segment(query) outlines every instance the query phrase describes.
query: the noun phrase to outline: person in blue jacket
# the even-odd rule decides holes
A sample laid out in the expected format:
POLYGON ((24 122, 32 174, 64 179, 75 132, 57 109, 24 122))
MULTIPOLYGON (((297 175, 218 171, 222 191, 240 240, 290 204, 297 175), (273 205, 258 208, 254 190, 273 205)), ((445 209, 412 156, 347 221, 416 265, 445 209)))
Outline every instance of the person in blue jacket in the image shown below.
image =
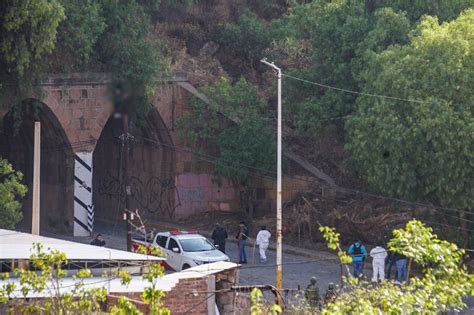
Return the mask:
POLYGON ((353 273, 354 277, 358 277, 362 276, 363 272, 363 268, 364 262, 367 256, 367 252, 365 247, 364 247, 360 241, 357 241, 351 245, 348 250, 348 254, 351 255, 353 263, 353 273))

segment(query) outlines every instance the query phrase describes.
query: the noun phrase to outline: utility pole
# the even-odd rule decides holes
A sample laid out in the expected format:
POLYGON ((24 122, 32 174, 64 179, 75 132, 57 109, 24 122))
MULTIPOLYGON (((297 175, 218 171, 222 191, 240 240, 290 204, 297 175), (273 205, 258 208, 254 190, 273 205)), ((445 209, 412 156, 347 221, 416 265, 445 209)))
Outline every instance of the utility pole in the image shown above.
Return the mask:
POLYGON ((40 231, 40 175, 41 155, 41 122, 35 122, 34 135, 34 154, 33 177, 33 184, 32 207, 32 235, 39 235, 40 231))
POLYGON ((131 138, 129 132, 129 121, 127 113, 122 113, 123 133, 120 137, 122 142, 122 153, 124 165, 125 172, 124 181, 126 193, 125 196, 125 212, 127 236, 127 250, 131 251, 132 238, 131 233, 131 224, 129 216, 130 204, 130 200, 131 190, 129 178, 129 150, 130 142, 131 138))
MULTIPOLYGON (((277 126, 277 197, 276 230, 276 287, 279 291, 281 293, 282 287, 282 125, 281 118, 282 114, 281 89, 282 85, 281 84, 282 74, 281 69, 276 66, 273 62, 271 63, 264 58, 261 62, 277 71, 278 83, 278 93, 277 126)), ((279 305, 282 305, 281 296, 279 293, 278 298, 279 305)))

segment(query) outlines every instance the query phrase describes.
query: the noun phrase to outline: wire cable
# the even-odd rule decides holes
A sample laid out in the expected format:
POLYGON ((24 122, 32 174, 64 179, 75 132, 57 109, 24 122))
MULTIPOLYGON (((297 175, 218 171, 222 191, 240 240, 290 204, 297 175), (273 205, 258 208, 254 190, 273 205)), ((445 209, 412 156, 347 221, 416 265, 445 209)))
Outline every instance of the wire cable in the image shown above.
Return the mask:
MULTIPOLYGON (((404 199, 394 197, 390 197, 348 188, 338 186, 337 188, 340 193, 363 195, 386 200, 394 201, 436 210, 441 210, 452 211, 458 213, 463 212, 469 214, 474 214, 474 211, 464 210, 448 207, 441 207, 419 202, 406 200, 404 199)), ((140 136, 136 137, 143 140, 159 146, 165 147, 178 152, 183 152, 193 154, 199 159, 200 159, 216 165, 218 157, 208 155, 198 152, 186 147, 165 144, 155 140, 140 136)), ((259 173, 249 173, 254 177, 266 178, 271 180, 275 180, 275 178, 266 174, 271 174, 276 176, 276 173, 257 167, 245 165, 241 165, 237 167, 228 164, 225 166, 237 170, 244 168, 256 171, 259 173)), ((299 181, 302 181, 313 184, 315 181, 308 180, 300 177, 294 178, 299 181)), ((467 222, 474 222, 474 221, 461 218, 457 218, 467 222)), ((223 160, 225 162, 231 163, 231 161, 223 160)))
MULTIPOLYGON (((360 92, 346 89, 332 86, 324 84, 317 82, 311 81, 301 78, 296 77, 283 73, 281 75, 288 78, 306 83, 324 88, 338 91, 346 93, 355 95, 371 97, 376 98, 380 98, 398 101, 408 102, 422 104, 436 104, 432 101, 425 101, 413 99, 409 99, 398 97, 370 93, 360 92)), ((443 103, 448 101, 442 100, 443 103)), ((458 104, 453 104, 456 105, 458 104)))

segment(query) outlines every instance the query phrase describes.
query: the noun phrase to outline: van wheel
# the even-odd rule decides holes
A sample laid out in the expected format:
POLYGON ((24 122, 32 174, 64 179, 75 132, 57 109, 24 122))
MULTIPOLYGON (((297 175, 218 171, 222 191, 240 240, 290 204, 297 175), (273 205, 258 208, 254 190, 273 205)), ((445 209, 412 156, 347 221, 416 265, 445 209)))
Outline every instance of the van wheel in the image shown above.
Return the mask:
POLYGON ((190 268, 190 265, 186 264, 185 263, 182 267, 182 270, 185 270, 190 268))

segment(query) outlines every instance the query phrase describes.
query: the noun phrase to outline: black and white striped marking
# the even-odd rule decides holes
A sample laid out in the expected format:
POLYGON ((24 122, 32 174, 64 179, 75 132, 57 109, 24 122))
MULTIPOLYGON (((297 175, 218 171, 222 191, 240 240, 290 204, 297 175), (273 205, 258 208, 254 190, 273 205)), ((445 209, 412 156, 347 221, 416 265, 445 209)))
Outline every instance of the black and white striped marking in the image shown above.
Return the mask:
POLYGON ((79 152, 75 154, 74 181, 74 236, 88 236, 93 231, 94 225, 94 207, 92 203, 92 152, 79 152))

